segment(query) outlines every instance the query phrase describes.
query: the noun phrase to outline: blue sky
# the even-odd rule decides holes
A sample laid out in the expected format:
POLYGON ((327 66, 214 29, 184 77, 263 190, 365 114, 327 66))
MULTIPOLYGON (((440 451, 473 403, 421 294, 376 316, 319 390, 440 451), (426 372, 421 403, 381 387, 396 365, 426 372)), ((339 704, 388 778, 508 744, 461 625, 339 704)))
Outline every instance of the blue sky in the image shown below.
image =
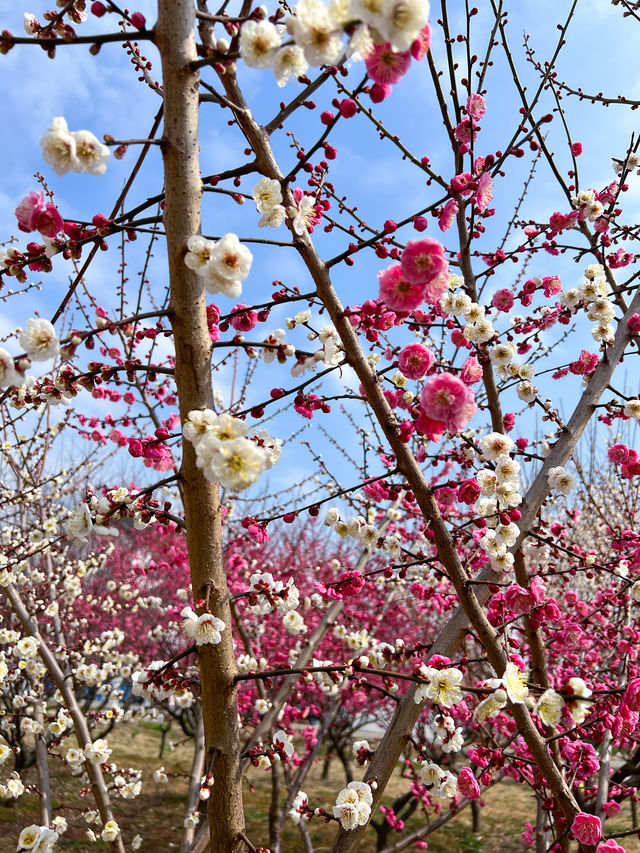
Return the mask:
MULTIPOLYGON (((112 158, 104 178, 70 174, 60 178, 42 161, 39 141, 53 116, 64 115, 72 129, 88 128, 100 138, 105 132, 121 138, 146 136, 160 99, 139 82, 120 45, 104 45, 98 57, 91 57, 86 46, 60 48, 53 62, 38 48, 17 47, 0 60, 0 70, 4 84, 4 120, 0 128, 0 148, 6 161, 0 197, 0 222, 3 238, 17 233, 13 209, 30 189, 38 189, 33 174, 41 170, 65 219, 87 219, 97 212, 107 214, 134 161, 134 148, 121 163, 112 158)), ((376 229, 388 218, 398 220, 437 198, 436 189, 426 189, 423 174, 400 160, 392 144, 379 142, 374 128, 362 117, 340 122, 331 143, 340 151, 329 176, 339 191, 358 203, 358 212, 376 229)), ((640 70, 628 59, 636 53, 640 25, 627 19, 606 0, 580 3, 557 67, 559 79, 587 91, 640 98, 640 70)), ((450 150, 435 101, 426 63, 415 64, 390 99, 376 109, 376 115, 419 156, 427 155, 446 179, 452 177, 450 150)), ((631 133, 638 129, 638 113, 616 105, 606 109, 573 99, 563 101, 574 138, 585 146, 579 162, 582 187, 601 187, 613 179, 610 157, 623 156, 631 133)), ((546 0, 522 0, 510 4, 509 37, 523 83, 534 90, 538 75, 524 59, 523 30, 527 31, 538 58, 543 61, 551 55, 557 38, 557 24, 563 22, 571 3, 546 0)), ((508 68, 498 49, 487 79, 487 110, 476 151, 489 154, 504 146, 518 120, 515 91, 508 68)), ((4 336, 38 310, 43 317, 53 312, 68 280, 69 266, 57 257, 52 274, 43 277, 43 289, 0 303, 0 336, 4 336)), ((201 163, 204 174, 243 162, 243 141, 226 124, 226 113, 208 104, 202 112, 201 163)), ((254 267, 241 301, 266 301, 273 278, 308 289, 308 275, 291 249, 256 251, 254 267)), ((495 248, 532 162, 528 155, 519 162, 510 157, 507 178, 495 182, 496 217, 489 222, 484 247, 495 248)), ((278 90, 269 72, 240 68, 239 75, 252 111, 261 122, 271 118, 280 100, 290 98, 300 87, 296 82, 278 90)), ((355 303, 377 294, 376 273, 386 265, 371 252, 358 255, 355 268, 337 267, 334 278, 344 303, 355 303)), ((203 231, 216 235, 232 230, 246 236, 257 233, 252 207, 208 196, 203 207, 203 231)), ((552 211, 568 209, 545 165, 541 164, 525 206, 526 216, 546 220, 552 211)), ((327 87, 315 95, 316 111, 300 110, 289 127, 304 144, 312 143, 321 131, 320 112, 328 107, 336 92, 327 87)), ((111 252, 99 255, 88 284, 107 308, 115 296, 117 256, 111 252)), ((285 460, 272 473, 272 483, 278 487, 301 481, 310 461, 306 451, 290 446, 285 460)), ((568 259, 539 255, 528 270, 528 275, 560 274, 567 287, 580 280, 581 269, 568 259)), ((24 11, 40 15, 51 3, 16 4, 13 0, 0 0, 0 26, 21 35, 24 11)), ((130 198, 135 202, 161 191, 161 160, 157 148, 152 154, 130 198)), ((571 165, 566 143, 557 118, 548 128, 557 164, 564 174, 571 165)), ((306 433, 313 446, 324 450, 331 465, 343 464, 313 423, 306 433)), ((344 236, 318 234, 319 251, 328 257, 347 246, 344 236)), ((473 23, 482 50, 490 16, 490 4, 484 2, 473 23)), ((303 426, 299 418, 285 415, 268 426, 283 436, 303 426)), ((288 376, 272 377, 261 370, 254 403, 270 386, 290 383, 288 376)), ((636 186, 627 194, 624 221, 638 222, 639 198, 636 186)), ((161 286, 166 282, 165 261, 159 248, 151 264, 151 278, 161 286)), ((274 137, 274 146, 284 164, 293 162, 288 139, 282 132, 274 137)), ((452 31, 463 25, 464 3, 449 3, 452 31)), ((109 28, 109 20, 91 18, 80 30, 85 34, 109 28)), ((515 268, 501 271, 488 291, 511 284, 515 268)), ((439 28, 434 23, 434 56, 438 66, 444 62, 439 28)), ((274 311, 265 331, 280 325, 293 309, 274 311)), ((578 387, 567 383, 562 392, 566 412, 571 406, 578 387)), ((143 0, 132 7, 154 20, 154 2, 143 0)), ((364 68, 354 66, 345 83, 354 86, 360 79, 364 68)), ((518 422, 530 436, 536 430, 529 414, 518 422)), ((224 394, 229 392, 229 373, 216 377, 224 394)), ((159 64, 152 45, 146 52, 159 76, 159 64)), ((242 185, 243 192, 250 192, 255 179, 252 175, 242 185)), ((587 329, 583 346, 596 350, 587 329)), ((233 304, 223 297, 218 300, 223 311, 233 304)), ((551 110, 548 97, 537 115, 551 110)), ((140 259, 132 256, 130 270, 133 274, 140 259)), ((407 228, 398 236, 409 240, 413 232, 407 228)), ((558 350, 553 363, 563 362, 563 350, 558 350)), ((440 236, 432 220, 427 233, 440 236)), ((260 236, 284 237, 284 230, 260 236)), ((463 58, 461 45, 454 45, 454 53, 463 58)), ((88 402, 103 412, 103 403, 88 402)), ((5 345, 14 352, 15 341, 5 345)), ((449 234, 444 240, 453 249, 449 234)))

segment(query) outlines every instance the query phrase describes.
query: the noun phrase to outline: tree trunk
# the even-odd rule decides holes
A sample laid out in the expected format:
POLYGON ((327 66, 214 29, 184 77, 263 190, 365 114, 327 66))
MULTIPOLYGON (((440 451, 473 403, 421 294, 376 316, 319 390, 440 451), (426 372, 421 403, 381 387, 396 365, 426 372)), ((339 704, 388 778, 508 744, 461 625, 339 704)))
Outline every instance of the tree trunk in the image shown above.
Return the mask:
MULTIPOLYGON (((198 159, 199 74, 190 67, 197 58, 194 33, 195 11, 191 0, 159 0, 156 39, 162 62, 165 125, 162 143, 165 172, 165 223, 170 279, 170 314, 176 353, 175 378, 182 421, 192 409, 212 408, 213 399, 210 360, 211 346, 206 319, 206 302, 204 288, 196 273, 186 267, 184 261, 187 239, 200 231, 201 182, 198 159)), ((204 610, 197 602, 208 597, 210 612, 225 622, 220 644, 198 646, 205 744, 205 773, 213 772, 215 779, 208 805, 212 853, 239 853, 245 849, 241 836, 244 831, 236 692, 234 682, 236 673, 227 585, 223 562, 221 518, 217 484, 208 482, 197 467, 194 449, 189 442, 184 442, 180 479, 184 505, 193 597, 199 616, 204 610)))

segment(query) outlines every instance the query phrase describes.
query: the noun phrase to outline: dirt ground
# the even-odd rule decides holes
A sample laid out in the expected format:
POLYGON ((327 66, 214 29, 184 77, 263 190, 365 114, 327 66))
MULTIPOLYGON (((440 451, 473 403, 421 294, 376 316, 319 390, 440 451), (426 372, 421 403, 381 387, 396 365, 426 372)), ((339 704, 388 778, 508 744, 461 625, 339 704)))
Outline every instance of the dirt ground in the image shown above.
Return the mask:
MULTIPOLYGON (((184 803, 191 752, 190 743, 179 744, 182 733, 174 729, 166 740, 177 742, 174 748, 165 750, 162 760, 157 759, 161 733, 147 725, 131 725, 109 739, 113 751, 112 758, 120 768, 132 767, 143 770, 143 790, 140 796, 132 800, 117 799, 114 804, 117 818, 129 851, 132 838, 139 833, 144 839, 140 853, 159 853, 178 849, 184 815, 184 803), (161 763, 168 772, 183 774, 172 778, 168 784, 156 784, 151 777, 161 763)), ((472 831, 472 813, 467 808, 447 825, 428 837, 428 849, 434 853, 523 853, 526 849, 520 838, 525 823, 535 817, 535 803, 527 788, 506 779, 485 794, 478 832, 472 831)), ((78 787, 61 758, 51 759, 52 789, 55 793, 53 814, 64 814, 71 826, 56 847, 56 851, 83 851, 107 849, 104 843, 91 844, 85 836, 86 824, 78 817, 84 805, 78 794, 78 787)), ((268 846, 267 822, 271 787, 268 773, 252 770, 246 783, 247 835, 256 846, 268 846)), ((18 801, 0 802, 0 853, 14 851, 20 829, 32 823, 39 823, 37 794, 27 794, 18 801)), ((315 767, 305 788, 312 806, 330 807, 335 801, 336 792, 345 785, 343 769, 337 760, 331 764, 329 780, 321 780, 321 765, 315 767)), ((329 853, 335 832, 335 824, 327 825, 315 819, 308 826, 315 853, 329 853)), ((282 853, 303 853, 304 849, 298 829, 288 820, 283 830, 282 853)), ((607 823, 608 831, 625 831, 632 827, 630 810, 627 806, 615 820, 607 823)), ((407 789, 407 782, 396 775, 388 787, 383 802, 390 805, 393 798, 407 789)), ((627 853, 640 853, 640 842, 634 836, 620 840, 627 853)), ((407 821, 405 832, 411 832, 423 825, 424 817, 415 815, 407 821)), ((372 833, 361 848, 362 853, 376 853, 375 839, 372 833)), ((392 830, 387 837, 387 846, 397 842, 404 834, 392 830)), ((25 773, 25 782, 35 782, 34 770, 25 773)))

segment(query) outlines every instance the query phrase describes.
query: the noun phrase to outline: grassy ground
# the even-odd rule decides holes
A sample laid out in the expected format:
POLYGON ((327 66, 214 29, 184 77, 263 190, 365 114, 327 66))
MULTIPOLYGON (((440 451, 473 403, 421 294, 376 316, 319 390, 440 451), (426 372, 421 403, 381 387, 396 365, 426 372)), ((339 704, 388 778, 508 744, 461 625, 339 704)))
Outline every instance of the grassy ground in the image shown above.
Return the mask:
MULTIPOLYGON (((165 751, 162 761, 157 760, 161 734, 151 726, 133 725, 108 738, 113 749, 112 758, 120 768, 132 767, 143 770, 143 793, 134 800, 118 799, 115 803, 116 814, 129 850, 131 840, 137 833, 144 837, 141 853, 161 853, 177 849, 181 835, 187 779, 183 777, 174 778, 167 784, 155 784, 152 778, 153 771, 161 764, 170 772, 188 774, 190 769, 191 745, 187 743, 165 751)), ((522 853, 525 849, 519 837, 525 822, 535 817, 535 803, 526 788, 507 780, 485 794, 485 807, 481 810, 479 831, 474 833, 471 826, 472 815, 469 808, 428 838, 431 853, 522 853)), ((106 849, 104 844, 93 845, 87 841, 84 822, 77 817, 84 804, 79 800, 77 781, 70 776, 61 759, 51 759, 52 789, 55 793, 54 813, 65 815, 71 826, 55 849, 62 851, 84 851, 106 849)), ((267 816, 270 797, 269 773, 252 771, 246 784, 247 834, 254 844, 268 846, 267 816)), ((37 795, 27 794, 17 801, 0 804, 0 853, 13 851, 20 830, 31 823, 39 823, 37 795)), ((315 806, 331 807, 338 790, 344 785, 344 776, 339 761, 331 764, 330 779, 322 781, 319 767, 315 768, 305 788, 315 806)), ((308 827, 316 853, 329 852, 336 827, 314 819, 308 827)), ((299 832, 291 822, 286 821, 282 838, 283 853, 302 853, 303 849, 299 832)), ((406 788, 407 782, 395 776, 388 787, 384 800, 387 805, 406 788)), ((622 831, 631 828, 630 812, 625 808, 616 820, 608 823, 608 830, 622 831)), ((636 838, 622 840, 627 853, 640 853, 640 844, 636 838)), ((411 817, 405 829, 410 832, 423 825, 422 817, 411 817)), ((362 853, 374 853, 376 847, 372 832, 368 841, 361 846, 362 853)), ((400 839, 400 835, 392 831, 387 838, 387 845, 400 839)), ((35 775, 33 769, 25 775, 25 782, 35 782, 35 775)), ((181 734, 174 730, 168 738, 178 740, 181 734)))

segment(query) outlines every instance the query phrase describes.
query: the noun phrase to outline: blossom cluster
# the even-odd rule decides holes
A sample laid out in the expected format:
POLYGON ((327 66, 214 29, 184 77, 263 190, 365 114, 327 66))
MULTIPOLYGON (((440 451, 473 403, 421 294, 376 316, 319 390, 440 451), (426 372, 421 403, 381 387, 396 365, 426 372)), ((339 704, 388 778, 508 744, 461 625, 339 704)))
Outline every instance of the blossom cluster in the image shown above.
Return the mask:
POLYGON ((271 437, 264 431, 249 430, 244 421, 225 414, 217 415, 211 410, 191 411, 183 427, 183 437, 192 443, 196 452, 196 463, 203 471, 206 478, 214 482, 220 482, 222 486, 233 491, 241 491, 253 484, 265 470, 277 462, 281 454, 281 441, 271 437))
POLYGON ((110 155, 109 149, 96 138, 90 131, 84 130, 70 132, 66 120, 62 117, 55 117, 52 122, 47 132, 40 140, 45 161, 61 176, 70 171, 87 173, 99 177, 105 173, 110 155))
POLYGON ((382 3, 372 4, 358 0, 342 3, 333 1, 328 5, 319 0, 302 0, 296 5, 293 15, 286 19, 284 26, 277 25, 268 20, 251 20, 244 23, 240 31, 240 49, 243 60, 249 67, 273 69, 278 85, 283 86, 292 77, 301 77, 306 73, 308 66, 335 65, 346 55, 358 59, 366 57, 376 43, 389 43, 394 51, 407 52, 420 37, 423 30, 428 24, 429 4, 426 0, 386 0, 382 3), (348 43, 345 49, 343 38, 345 32, 349 33, 348 43), (291 37, 292 41, 282 43, 285 34, 291 37))
POLYGON ((231 299, 239 298, 242 290, 242 284, 249 274, 252 265, 253 257, 249 249, 241 244, 236 234, 228 233, 216 241, 207 239, 199 235, 188 238, 185 259, 186 266, 195 271, 202 280, 206 291, 213 294, 221 293, 231 299))

